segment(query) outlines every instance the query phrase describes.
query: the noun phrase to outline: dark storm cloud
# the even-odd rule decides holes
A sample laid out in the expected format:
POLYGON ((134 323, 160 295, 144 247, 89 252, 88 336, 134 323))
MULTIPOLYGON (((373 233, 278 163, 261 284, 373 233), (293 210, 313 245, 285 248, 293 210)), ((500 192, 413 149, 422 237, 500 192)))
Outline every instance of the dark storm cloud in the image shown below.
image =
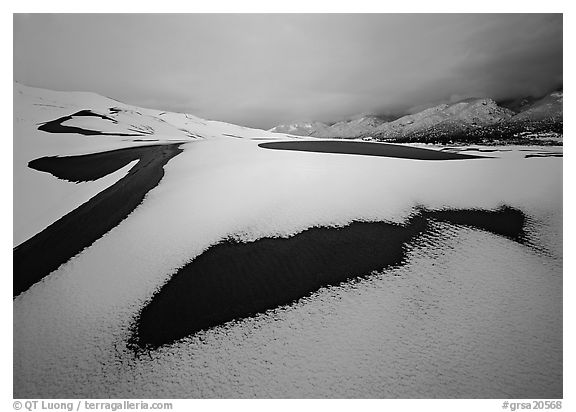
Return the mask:
POLYGON ((14 19, 14 80, 31 85, 63 90, 91 90, 132 104, 193 113, 204 117, 267 128, 279 123, 299 119, 336 120, 360 113, 393 113, 421 105, 475 96, 504 98, 543 93, 562 84, 562 16, 541 14, 519 15, 456 14, 404 15, 377 14, 361 15, 16 15, 14 19))
POLYGON ((509 97, 519 94, 541 94, 562 85, 562 17, 550 15, 546 16, 528 15, 529 16, 498 17, 493 24, 469 39, 469 47, 475 52, 455 70, 461 83, 468 82, 479 92, 496 97, 509 97))

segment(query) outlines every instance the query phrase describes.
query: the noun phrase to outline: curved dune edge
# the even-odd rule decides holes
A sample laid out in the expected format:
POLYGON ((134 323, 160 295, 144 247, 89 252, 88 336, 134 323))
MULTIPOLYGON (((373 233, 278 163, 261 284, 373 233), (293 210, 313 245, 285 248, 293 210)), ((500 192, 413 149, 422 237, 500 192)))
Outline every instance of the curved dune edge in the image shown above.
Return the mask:
POLYGON ((365 142, 338 140, 334 141, 290 141, 261 143, 258 146, 265 149, 284 150, 300 151, 320 153, 345 154, 375 156, 416 160, 460 160, 486 158, 484 157, 442 151, 401 145, 397 144, 365 142))
POLYGON ((143 152, 134 148, 123 148, 109 151, 84 155, 65 156, 61 157, 57 156, 48 156, 32 160, 28 163, 28 167, 38 171, 50 173, 56 178, 73 182, 80 182, 95 181, 120 169, 135 160, 140 160, 143 154, 143 152))
POLYGON ((246 317, 293 302, 325 286, 334 285, 393 266, 403 264, 405 260, 406 244, 429 230, 429 220, 436 220, 483 230, 523 243, 525 218, 521 211, 507 206, 494 211, 469 209, 463 210, 418 211, 403 225, 384 222, 354 222, 344 227, 313 227, 289 238, 263 238, 249 243, 227 240, 215 245, 177 271, 142 310, 135 324, 131 344, 136 348, 154 349, 200 331, 236 319, 246 317))
POLYGON ((97 117, 114 122, 114 120, 106 116, 95 113, 89 110, 82 110, 73 114, 56 119, 45 123, 39 126, 38 130, 50 133, 75 133, 88 136, 98 135, 109 136, 132 136, 136 137, 143 136, 142 134, 112 133, 108 133, 95 130, 86 129, 74 126, 68 126, 61 124, 75 117, 97 117))
POLYGON ((164 175, 164 165, 172 158, 182 152, 181 143, 175 144, 144 146, 94 154, 51 159, 42 165, 47 169, 54 168, 53 175, 72 181, 95 178, 106 171, 121 167, 133 160, 139 159, 138 163, 129 171, 127 175, 74 210, 53 223, 42 231, 13 249, 13 296, 17 296, 39 281, 116 226, 142 202, 146 193, 156 186, 164 175), (92 168, 96 163, 101 163, 101 167, 92 168))

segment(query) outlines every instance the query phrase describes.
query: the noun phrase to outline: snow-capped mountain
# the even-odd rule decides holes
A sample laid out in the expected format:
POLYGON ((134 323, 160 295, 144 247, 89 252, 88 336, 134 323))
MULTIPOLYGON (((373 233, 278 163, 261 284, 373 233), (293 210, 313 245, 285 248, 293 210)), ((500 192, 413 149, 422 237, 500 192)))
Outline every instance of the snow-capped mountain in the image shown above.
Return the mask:
POLYGON ((555 91, 532 103, 523 107, 521 111, 510 120, 513 122, 538 122, 542 121, 553 122, 562 122, 563 114, 563 91, 555 91))
POLYGON ((444 104, 433 107, 414 114, 405 116, 393 122, 388 123, 375 130, 375 135, 384 139, 397 138, 414 135, 420 133, 432 133, 437 130, 452 131, 465 131, 469 129, 492 125, 510 119, 513 115, 512 111, 499 107, 494 100, 486 98, 482 99, 470 99, 449 105, 444 104))
POLYGON ((317 137, 322 136, 326 134, 330 134, 330 126, 324 123, 316 121, 310 122, 303 121, 284 125, 279 125, 270 129, 269 132, 280 133, 288 133, 301 136, 312 136, 317 137))
POLYGON ((535 102, 526 98, 518 102, 511 102, 511 107, 518 109, 519 113, 509 108, 498 105, 492 98, 471 98, 451 104, 441 104, 388 122, 373 116, 354 120, 339 122, 331 126, 317 122, 302 124, 298 123, 288 126, 278 126, 269 130, 273 132, 289 132, 295 134, 318 137, 361 138, 371 137, 377 140, 422 141, 439 138, 462 139, 493 134, 495 138, 505 138, 508 131, 512 134, 522 132, 519 128, 526 123, 548 122, 548 126, 562 121, 562 92, 554 92, 535 102))
POLYGON ((365 115, 356 119, 340 121, 331 125, 320 122, 298 122, 286 125, 278 125, 268 131, 279 133, 289 133, 302 136, 325 137, 340 137, 353 138, 358 136, 372 133, 372 131, 388 122, 380 117, 369 115, 365 115))

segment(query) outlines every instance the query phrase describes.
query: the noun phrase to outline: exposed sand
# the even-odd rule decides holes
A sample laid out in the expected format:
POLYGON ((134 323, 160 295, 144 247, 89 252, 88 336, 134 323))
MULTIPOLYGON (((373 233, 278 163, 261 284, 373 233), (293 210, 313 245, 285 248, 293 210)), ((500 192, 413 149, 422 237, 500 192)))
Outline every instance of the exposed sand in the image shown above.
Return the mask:
POLYGON ((47 172, 60 179, 75 182, 93 181, 101 178, 123 167, 132 161, 141 159, 148 151, 158 149, 147 149, 155 146, 145 146, 144 149, 140 148, 127 148, 85 155, 69 156, 60 157, 58 156, 51 156, 35 159, 29 162, 28 166, 33 169, 40 171, 47 172))
POLYGON ((142 134, 111 133, 101 132, 101 131, 82 128, 74 126, 70 126, 61 124, 75 117, 86 117, 84 116, 98 117, 107 120, 113 121, 111 118, 91 112, 90 110, 82 110, 71 115, 62 117, 45 123, 38 127, 38 130, 51 133, 76 133, 89 136, 96 135, 123 136, 141 136, 142 134))
POLYGON ((164 175, 164 165, 172 158, 182 151, 178 144, 136 147, 95 154, 62 158, 49 158, 39 159, 36 165, 58 177, 73 181, 94 179, 111 172, 138 158, 139 162, 132 168, 126 176, 52 224, 42 231, 15 248, 13 252, 14 263, 13 276, 14 281, 13 292, 14 296, 21 293, 87 247, 119 223, 142 202, 146 193, 157 185, 164 175))
POLYGON ((213 246, 204 253, 180 269, 141 312, 134 341, 140 346, 155 348, 205 329, 291 303, 325 286, 335 285, 353 278, 368 276, 371 272, 402 264, 405 260, 406 244, 429 230, 429 219, 463 225, 484 230, 519 241, 523 239, 525 218, 521 211, 510 208, 502 208, 495 211, 469 210, 419 211, 403 225, 381 222, 355 222, 345 227, 329 228, 311 228, 289 238, 265 238, 246 243, 229 240, 213 246))
POLYGON ((417 160, 458 160, 479 158, 479 156, 466 155, 457 153, 453 153, 401 145, 395 144, 351 141, 342 140, 340 141, 331 140, 333 141, 290 141, 261 143, 258 147, 269 149, 303 151, 321 153, 353 154, 357 155, 377 156, 417 160))

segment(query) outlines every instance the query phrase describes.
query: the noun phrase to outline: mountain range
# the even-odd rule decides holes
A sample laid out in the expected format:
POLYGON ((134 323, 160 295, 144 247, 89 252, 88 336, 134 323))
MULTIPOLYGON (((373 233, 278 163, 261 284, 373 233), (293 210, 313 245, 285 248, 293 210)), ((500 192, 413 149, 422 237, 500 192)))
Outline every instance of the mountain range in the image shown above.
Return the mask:
POLYGON ((560 89, 538 99, 526 98, 497 102, 490 98, 472 98, 449 104, 442 104, 391 120, 369 115, 351 120, 328 124, 320 122, 298 122, 274 127, 268 131, 306 136, 329 138, 357 138, 380 141, 441 143, 464 141, 477 143, 504 142, 522 143, 535 140, 545 143, 557 144, 562 140, 563 126, 563 93, 560 89))

